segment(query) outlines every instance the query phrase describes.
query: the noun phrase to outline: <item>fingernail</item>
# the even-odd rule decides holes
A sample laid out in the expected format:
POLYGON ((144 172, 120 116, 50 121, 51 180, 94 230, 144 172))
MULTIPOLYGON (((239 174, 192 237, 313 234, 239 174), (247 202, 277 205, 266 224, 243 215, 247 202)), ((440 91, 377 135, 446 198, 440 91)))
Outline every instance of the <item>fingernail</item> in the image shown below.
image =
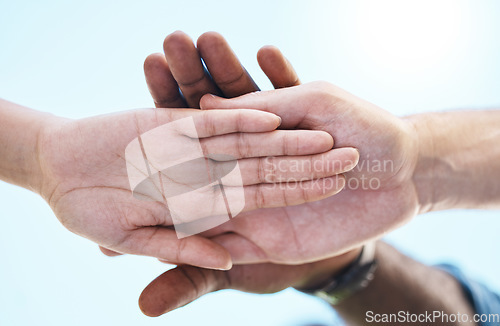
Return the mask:
POLYGON ((353 161, 351 160, 346 161, 347 164, 344 167, 344 172, 347 172, 352 170, 358 165, 359 161, 359 156, 360 154, 358 149, 356 148, 351 148, 352 151, 357 153, 356 157, 353 161))
POLYGON ((345 189, 347 184, 347 181, 344 175, 342 178, 343 182, 342 180, 343 183, 342 186, 339 191, 339 192, 345 189))
POLYGON ((224 267, 218 268, 214 268, 215 270, 224 271, 230 270, 233 266, 232 261, 229 261, 224 267))
POLYGON ((215 99, 218 97, 212 94, 207 93, 201 97, 199 105, 201 110, 205 109, 206 106, 205 103, 208 97, 210 99, 215 99))

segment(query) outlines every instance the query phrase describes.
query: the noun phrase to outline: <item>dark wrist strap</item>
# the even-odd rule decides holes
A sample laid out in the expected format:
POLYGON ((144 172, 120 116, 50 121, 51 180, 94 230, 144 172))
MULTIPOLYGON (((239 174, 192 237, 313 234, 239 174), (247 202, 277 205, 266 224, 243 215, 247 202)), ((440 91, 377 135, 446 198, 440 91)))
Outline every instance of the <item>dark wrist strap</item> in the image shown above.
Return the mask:
POLYGON ((333 305, 338 304, 362 289, 367 287, 370 282, 374 279, 377 262, 375 258, 375 242, 373 242, 364 246, 360 254, 357 259, 342 271, 318 287, 307 289, 300 289, 301 292, 304 292, 321 298, 333 305))

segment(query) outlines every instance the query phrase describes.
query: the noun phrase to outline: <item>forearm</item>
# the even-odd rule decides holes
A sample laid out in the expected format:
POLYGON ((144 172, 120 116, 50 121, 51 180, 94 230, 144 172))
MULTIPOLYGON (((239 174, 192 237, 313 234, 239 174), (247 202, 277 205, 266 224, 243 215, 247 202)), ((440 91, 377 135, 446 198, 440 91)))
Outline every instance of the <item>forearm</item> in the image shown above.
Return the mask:
POLYGON ((38 159, 38 143, 39 137, 44 121, 50 119, 51 115, 35 111, 7 101, 0 99, 0 179, 13 184, 18 185, 36 192, 40 192, 41 182, 41 168, 38 159))
POLYGON ((419 198, 421 213, 432 211, 457 208, 500 208, 500 109, 490 111, 462 111, 424 114, 412 116, 408 118, 414 124, 419 140, 419 157, 414 176, 414 180, 419 198))
MULTIPOLYGON (((376 258, 378 262, 378 268, 375 273, 375 278, 366 288, 334 307, 341 317, 350 325, 406 325, 409 323, 390 323, 384 322, 378 323, 370 319, 377 314, 398 314, 401 310, 405 316, 407 312, 411 314, 423 314, 437 311, 448 314, 468 314, 472 321, 473 310, 466 298, 460 285, 451 275, 438 269, 421 264, 402 254, 392 247, 380 241, 377 243, 376 258)), ((433 325, 442 325, 437 320, 433 325)), ((459 325, 476 325, 473 323, 467 324, 463 323, 459 325)), ((444 323, 448 325, 455 325, 452 323, 444 323)))

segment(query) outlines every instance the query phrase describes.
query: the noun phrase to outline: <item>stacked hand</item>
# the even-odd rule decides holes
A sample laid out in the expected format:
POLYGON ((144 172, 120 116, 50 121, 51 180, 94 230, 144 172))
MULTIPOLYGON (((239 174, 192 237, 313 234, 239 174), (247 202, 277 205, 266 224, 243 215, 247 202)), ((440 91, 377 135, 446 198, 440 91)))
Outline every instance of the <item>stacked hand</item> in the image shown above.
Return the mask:
POLYGON ((277 48, 264 46, 258 53, 259 64, 276 90, 261 92, 222 37, 216 33, 207 33, 199 37, 196 48, 189 36, 177 31, 164 40, 164 54, 149 55, 144 64, 146 81, 157 108, 130 111, 78 120, 63 119, 34 111, 0 99, 0 179, 37 192, 45 199, 66 228, 97 243, 105 255, 132 254, 150 256, 177 266, 158 277, 142 293, 139 304, 146 315, 156 316, 184 305, 207 293, 228 288, 257 293, 275 292, 291 286, 318 290, 328 280, 330 298, 346 300, 335 308, 349 322, 364 323, 362 312, 373 305, 379 311, 395 309, 417 313, 432 310, 446 312, 460 310, 472 315, 471 303, 454 277, 417 263, 378 241, 376 254, 379 268, 373 283, 373 251, 361 248, 408 221, 418 213, 455 208, 500 208, 499 164, 500 110, 429 113, 399 118, 329 83, 318 82, 301 85, 295 71, 277 48), (388 290, 393 293, 392 300, 379 301, 379 296, 388 290), (454 294, 443 298, 442 291, 454 294))
MULTIPOLYGON (((237 159, 241 170, 245 200, 244 212, 258 208, 302 203, 327 197, 341 190, 343 184, 339 182, 325 183, 326 187, 310 187, 309 191, 303 191, 291 182, 286 182, 276 190, 263 177, 259 169, 263 156, 272 155, 286 161, 288 155, 299 161, 324 160, 325 156, 334 156, 344 162, 357 159, 357 151, 331 151, 332 137, 323 132, 273 130, 280 124, 280 119, 274 114, 248 110, 218 111, 211 112, 189 109, 145 109, 80 120, 69 120, 57 118, 46 119, 38 137, 37 161, 40 166, 40 193, 47 201, 61 222, 70 230, 97 242, 107 254, 125 253, 152 256, 178 264, 189 264, 209 268, 227 269, 231 267, 231 258, 223 247, 204 237, 194 236, 178 240, 172 227, 172 219, 164 202, 139 200, 131 196, 126 166, 125 148, 135 138, 152 129, 185 117, 192 117, 198 134, 200 144, 205 153, 221 153, 228 154, 237 159), (258 201, 260 197, 273 198, 265 202, 258 201)), ((350 166, 344 166, 336 171, 326 171, 320 177, 333 181, 340 177, 336 176, 350 166)), ((298 173, 286 170, 286 178, 312 179, 310 171, 298 173)), ((166 149, 174 146, 166 141, 158 144, 166 149)))
MULTIPOLYGON (((198 39, 197 50, 190 38, 182 32, 176 32, 167 37, 164 44, 165 54, 153 54, 146 59, 145 66, 146 79, 157 107, 184 107, 188 104, 196 108, 202 95, 212 92, 229 98, 258 90, 256 85, 244 69, 222 36, 215 33, 205 33, 198 39), (199 56, 201 55, 211 74, 205 72, 199 56)), ((141 296, 140 305, 146 315, 157 316, 182 306, 209 292, 227 288, 256 293, 269 293, 278 291, 291 286, 298 286, 321 280, 322 274, 329 276, 346 265, 356 257, 359 251, 355 250, 344 255, 317 263, 294 266, 271 264, 254 264, 233 266, 229 271, 219 271, 183 265, 164 273, 148 286, 141 296)), ((293 68, 277 49, 272 47, 263 47, 258 54, 259 64, 276 88, 289 87, 299 84, 299 80, 293 68)), ((274 218, 276 209, 257 210, 258 214, 248 217, 248 223, 255 223, 252 219, 261 216, 265 218, 274 218)), ((247 220, 238 217, 227 223, 247 220)), ((220 231, 216 229, 204 235, 216 234, 220 231)), ((232 234, 228 233, 222 236, 216 236, 215 240, 232 234)), ((284 227, 280 223, 275 228, 284 227)))
POLYGON ((300 263, 326 258, 358 246, 368 240, 377 238, 401 225, 418 213, 418 197, 413 178, 417 160, 417 139, 413 126, 408 122, 391 115, 379 108, 327 83, 318 82, 299 86, 267 92, 254 93, 233 99, 225 99, 209 95, 202 98, 201 103, 202 109, 250 108, 274 113, 283 118, 282 127, 327 131, 334 139, 336 148, 355 147, 360 151, 360 161, 353 171, 346 174, 346 187, 339 195, 320 201, 293 207, 284 207, 271 210, 250 212, 219 228, 219 232, 232 232, 213 238, 229 250, 235 263, 275 262, 300 263))
MULTIPOLYGON (((186 34, 177 32, 165 39, 165 55, 151 55, 145 62, 146 78, 157 107, 163 108, 139 110, 80 120, 69 120, 46 116, 2 101, 2 119, 7 129, 1 133, 5 157, 0 168, 2 179, 38 191, 47 201, 63 224, 69 229, 98 243, 106 255, 126 253, 151 256, 178 265, 186 264, 199 267, 180 267, 168 272, 151 285, 142 297, 141 304, 146 313, 157 314, 172 308, 165 300, 150 300, 166 294, 161 289, 174 285, 186 294, 173 308, 209 291, 230 286, 250 291, 275 291, 290 285, 309 285, 342 268, 356 257, 362 244, 378 237, 411 218, 418 210, 418 200, 412 178, 416 163, 416 136, 411 124, 326 83, 317 83, 301 86, 292 67, 276 48, 264 47, 258 54, 259 63, 277 90, 269 92, 260 92, 222 37, 214 33, 203 34, 196 49, 186 34), (241 171, 244 200, 243 214, 201 235, 178 239, 173 229, 174 219, 164 201, 145 201, 131 196, 128 167, 142 162, 132 161, 125 155, 127 146, 152 130, 188 116, 196 131, 178 130, 173 139, 157 140, 151 150, 166 153, 174 147, 180 154, 183 144, 198 143, 204 155, 213 159, 215 166, 223 164, 212 154, 225 154, 237 159, 241 171), (231 269, 232 262, 242 265, 227 273, 201 269, 231 269), (206 282, 205 291, 195 292, 199 281, 206 282), (192 279, 189 283, 178 282, 179 278, 192 279), (184 109, 185 105, 204 110, 184 109), (346 187, 339 196, 330 197, 346 187)), ((144 145, 137 145, 136 150, 148 165, 144 145)), ((151 193, 138 194, 147 198, 151 193)))
MULTIPOLYGON (((376 238, 402 224, 416 214, 418 202, 412 179, 416 156, 416 139, 411 124, 393 116, 379 108, 327 83, 316 83, 266 92, 258 92, 232 99, 224 99, 207 95, 200 100, 203 109, 247 108, 274 112, 283 119, 281 128, 319 130, 327 132, 335 139, 334 147, 338 149, 356 147, 361 153, 360 163, 354 170, 346 174, 347 180, 346 189, 336 196, 320 201, 297 206, 262 210, 247 213, 206 234, 229 250, 235 263, 279 262, 289 264, 296 264, 330 257, 356 247, 367 240, 376 238)), ((222 37, 215 33, 207 33, 201 36, 196 50, 190 38, 180 32, 176 32, 165 39, 165 55, 152 55, 146 61, 145 67, 146 79, 156 103, 164 103, 168 99, 180 105, 185 102, 194 105, 203 94, 213 91, 222 96, 229 96, 254 92, 257 88, 222 37), (204 71, 199 55, 201 55, 211 75, 204 71), (179 87, 185 97, 181 97, 179 87)), ((298 78, 288 62, 276 48, 264 47, 258 53, 259 65, 277 88, 297 85, 298 78)), ((330 168, 339 163, 330 157, 326 164, 330 168)))
MULTIPOLYGON (((189 302, 206 293, 223 288, 231 288, 252 292, 264 293, 277 291, 290 286, 299 286, 320 280, 322 274, 330 276, 351 262, 358 254, 360 245, 369 239, 373 239, 403 223, 416 213, 417 200, 411 178, 414 166, 410 160, 416 145, 411 126, 376 107, 326 83, 320 83, 294 87, 300 83, 292 67, 275 47, 263 47, 258 54, 259 64, 276 88, 290 87, 282 90, 254 93, 230 100, 202 94, 213 93, 227 98, 257 91, 257 87, 241 65, 223 38, 215 33, 207 33, 199 37, 196 49, 188 36, 178 31, 165 39, 164 46, 165 54, 150 55, 145 62, 146 81, 157 106, 189 105, 194 106, 201 100, 202 109, 250 108, 277 113, 283 120, 281 127, 287 129, 308 129, 326 131, 335 138, 334 148, 357 147, 360 151, 362 160, 354 170, 346 174, 348 187, 334 197, 317 202, 297 206, 258 210, 246 213, 204 234, 227 248, 236 264, 252 264, 235 266, 228 273, 184 266, 168 271, 150 284, 141 297, 140 306, 147 315, 159 315, 189 302), (372 165, 390 161, 389 170, 372 165), (268 262, 284 264, 303 264, 295 266, 272 264, 268 262), (204 70, 201 57, 209 71, 204 70), (315 263, 304 263, 321 260, 315 263)), ((327 158, 326 166, 333 167, 337 163, 335 158, 327 158)))
MULTIPOLYGON (((156 316, 186 304, 209 292, 227 288, 260 293, 274 292, 290 286, 309 287, 321 284, 351 263, 359 254, 363 244, 376 239, 406 222, 418 213, 435 208, 451 208, 462 202, 475 205, 498 204, 494 195, 492 201, 460 191, 465 179, 437 170, 464 156, 457 166, 462 175, 477 165, 464 150, 475 146, 484 149, 473 142, 460 147, 454 137, 443 138, 439 132, 443 119, 428 121, 424 118, 401 119, 328 83, 318 82, 301 86, 293 68, 275 47, 263 47, 258 54, 259 64, 277 90, 261 93, 222 37, 215 33, 206 33, 198 39, 197 49, 185 34, 177 32, 166 38, 164 45, 165 54, 150 55, 145 62, 146 79, 157 108, 156 113, 135 113, 133 120, 126 116, 78 122, 56 123, 57 132, 49 132, 50 137, 42 137, 41 148, 52 159, 40 161, 42 167, 48 167, 50 182, 44 183, 49 202, 65 225, 103 245, 102 252, 111 255, 127 252, 150 255, 180 266, 161 275, 146 288, 140 298, 141 309, 148 315, 156 316), (171 220, 163 204, 136 203, 117 194, 124 189, 123 175, 116 162, 127 141, 146 131, 187 115, 198 119, 204 153, 217 153, 221 150, 237 158, 242 171, 246 202, 243 214, 203 234, 179 241, 172 239, 171 220), (85 153, 70 147, 93 139, 95 128, 104 128, 112 132, 123 126, 125 136, 110 137, 97 148, 85 153), (79 158, 85 155, 100 157, 81 166, 79 158), (61 150, 71 153, 72 159, 61 159, 56 153, 61 150), (229 269, 231 262, 225 250, 236 265, 229 271, 218 271, 199 267, 229 269), (446 147, 433 146, 433 141, 448 138, 446 147), (442 196, 436 196, 435 189, 445 189, 442 196), (88 220, 95 222, 96 229, 88 228, 88 220), (276 115, 281 118, 280 130, 274 131, 278 124, 276 115), (79 131, 76 141, 66 139, 79 131), (203 111, 181 109, 189 106, 203 111), (130 124, 135 119, 135 132, 130 124), (330 196, 345 188, 339 195, 330 196), (440 186, 436 180, 444 180, 440 186)), ((454 119, 462 125, 467 125, 466 115, 457 114, 454 119)), ((491 116, 497 118, 494 113, 478 116, 479 125, 491 116)), ((482 134, 482 139, 491 140, 487 132, 482 134)))

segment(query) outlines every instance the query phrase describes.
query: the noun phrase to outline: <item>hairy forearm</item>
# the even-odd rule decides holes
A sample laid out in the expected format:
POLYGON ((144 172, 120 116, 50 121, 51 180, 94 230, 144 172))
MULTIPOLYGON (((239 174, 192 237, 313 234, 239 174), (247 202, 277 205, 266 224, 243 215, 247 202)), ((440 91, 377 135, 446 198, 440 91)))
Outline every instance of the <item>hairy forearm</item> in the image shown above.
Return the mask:
POLYGON ((489 111, 462 111, 422 114, 408 117, 415 127, 419 140, 419 157, 414 176, 414 180, 419 198, 421 213, 432 211, 457 208, 500 208, 500 109, 489 111))
POLYGON ((51 115, 35 111, 7 101, 0 99, 0 179, 13 184, 18 185, 36 192, 40 192, 41 182, 41 169, 38 160, 38 139, 43 125, 46 120, 51 119, 51 115))
MULTIPOLYGON (((378 261, 378 267, 373 281, 366 288, 334 307, 348 325, 405 325, 409 323, 390 323, 384 322, 378 323, 369 319, 376 314, 397 314, 401 312, 415 314, 423 314, 438 311, 448 314, 468 314, 472 320, 473 310, 466 298, 460 285, 451 275, 436 268, 424 265, 406 256, 387 244, 380 241, 377 244, 376 257, 378 261)), ((459 325, 476 325, 473 323, 467 324, 463 323, 459 325)), ((436 321, 435 325, 442 325, 436 321)), ((445 325, 454 325, 452 322, 445 325)))

